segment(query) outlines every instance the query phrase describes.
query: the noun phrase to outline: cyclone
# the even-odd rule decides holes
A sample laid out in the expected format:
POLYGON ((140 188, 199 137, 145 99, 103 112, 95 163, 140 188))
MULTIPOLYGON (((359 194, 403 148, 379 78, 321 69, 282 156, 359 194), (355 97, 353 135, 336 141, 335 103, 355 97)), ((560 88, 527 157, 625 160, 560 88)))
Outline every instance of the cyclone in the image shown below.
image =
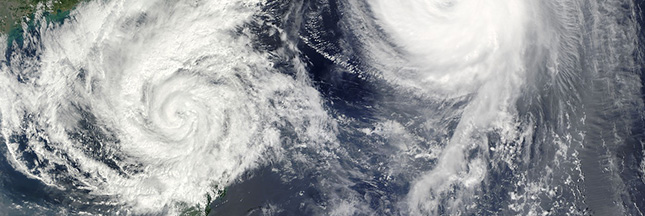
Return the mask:
MULTIPOLYGON (((612 1, 600 3, 581 1, 555 1, 539 2, 517 1, 410 1, 331 2, 327 6, 343 12, 337 30, 346 35, 337 40, 318 42, 321 33, 312 30, 310 45, 317 52, 359 76, 371 77, 392 87, 380 91, 382 103, 369 104, 383 112, 375 127, 362 129, 366 135, 380 138, 371 142, 393 144, 395 153, 375 152, 366 156, 366 161, 379 155, 397 159, 381 160, 387 177, 409 180, 410 184, 397 185, 408 189, 397 195, 398 205, 383 209, 372 206, 386 214, 393 212, 405 215, 513 214, 610 214, 616 212, 640 215, 642 180, 638 180, 642 145, 638 139, 627 138, 640 133, 642 106, 639 90, 641 73, 639 31, 640 11, 635 3, 612 1), (617 101, 635 101, 633 106, 609 105, 612 100, 600 98, 613 98, 617 101), (638 188, 628 193, 621 185, 638 188), (632 206, 609 204, 634 202, 632 206), (615 171, 630 166, 632 171, 615 171), (389 91, 401 92, 390 97, 389 91), (347 44, 358 48, 344 49, 347 44)), ((326 23, 313 18, 309 28, 320 29, 326 23)), ((375 186, 387 191, 396 186, 375 186)), ((327 7, 320 14, 333 13, 327 7)))
POLYGON ((305 1, 269 0, 143 0, 81 1, 60 20, 51 8, 60 3, 52 1, 32 5, 33 15, 23 17, 15 31, 0 34, 2 56, 0 65, 0 215, 533 215, 642 215, 645 210, 645 110, 643 81, 645 4, 630 0, 585 1, 581 0, 327 0, 305 1))
MULTIPOLYGON (((3 65, 2 132, 7 148, 5 155, 13 167, 28 176, 63 191, 86 192, 108 206, 124 206, 113 211, 118 213, 137 214, 154 212, 168 214, 178 213, 183 206, 206 205, 206 193, 215 196, 215 191, 234 180, 242 172, 260 163, 268 148, 280 148, 281 130, 293 130, 312 144, 320 141, 311 125, 305 129, 304 121, 320 121, 324 127, 325 117, 318 98, 305 77, 285 75, 276 70, 266 54, 253 51, 248 45, 250 37, 243 32, 235 32, 235 27, 250 22, 259 2, 153 2, 99 1, 81 5, 72 22, 53 28, 43 21, 38 40, 32 48, 38 57, 19 51, 10 54, 9 61, 3 65), (233 17, 221 17, 222 12, 230 10, 233 17), (299 116, 289 116, 297 110, 299 116), (171 8, 174 13, 166 13, 171 8)), ((71 202, 81 205, 87 197, 77 194, 71 202)))
POLYGON ((539 43, 539 38, 529 38, 527 28, 531 20, 540 19, 532 15, 538 12, 529 11, 530 3, 511 1, 412 1, 400 3, 389 1, 376 2, 374 7, 380 23, 391 32, 393 39, 401 48, 415 70, 405 71, 403 76, 411 81, 420 88, 432 90, 436 88, 446 91, 464 91, 465 86, 478 91, 462 112, 460 121, 434 169, 420 178, 412 187, 409 196, 410 207, 415 214, 438 214, 439 199, 434 197, 451 193, 454 199, 446 201, 446 212, 458 211, 465 206, 474 188, 485 178, 486 166, 482 159, 486 153, 472 159, 467 158, 468 151, 488 148, 485 143, 487 138, 479 135, 488 131, 500 133, 502 139, 514 140, 518 135, 514 133, 514 118, 513 103, 519 95, 520 87, 525 81, 528 60, 525 56, 530 43, 539 43), (432 28, 418 28, 418 26, 432 26, 432 28))

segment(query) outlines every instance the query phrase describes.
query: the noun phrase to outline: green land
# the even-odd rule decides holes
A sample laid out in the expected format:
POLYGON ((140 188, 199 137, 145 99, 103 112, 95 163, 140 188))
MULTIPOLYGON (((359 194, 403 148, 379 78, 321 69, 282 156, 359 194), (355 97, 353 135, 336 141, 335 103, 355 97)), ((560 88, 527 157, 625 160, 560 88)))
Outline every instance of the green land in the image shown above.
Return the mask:
POLYGON ((81 0, 54 0, 56 1, 48 0, 2 0, 0 3, 0 32, 7 33, 14 28, 19 28, 21 21, 25 20, 25 18, 31 18, 36 10, 36 6, 41 3, 45 6, 44 10, 51 15, 58 16, 64 15, 65 17, 81 0))
POLYGON ((86 0, 0 0, 0 34, 9 35, 8 42, 9 43, 14 40, 20 40, 23 31, 21 23, 23 22, 27 23, 30 27, 33 27, 33 17, 39 3, 43 5, 43 15, 47 20, 61 22, 66 18, 67 18, 71 10, 75 8, 79 3, 86 0))

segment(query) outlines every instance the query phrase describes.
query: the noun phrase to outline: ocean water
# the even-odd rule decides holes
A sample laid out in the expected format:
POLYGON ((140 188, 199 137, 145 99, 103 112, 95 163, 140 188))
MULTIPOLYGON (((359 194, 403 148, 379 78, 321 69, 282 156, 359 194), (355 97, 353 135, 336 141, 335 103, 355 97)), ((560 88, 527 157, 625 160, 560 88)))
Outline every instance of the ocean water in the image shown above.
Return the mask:
POLYGON ((508 0, 320 0, 310 1, 220 0, 165 1, 157 0, 104 0, 83 2, 62 22, 48 22, 38 12, 33 25, 25 25, 21 40, 0 45, 0 119, 0 215, 593 215, 644 215, 645 201, 643 42, 643 2, 630 0, 583 1, 579 0, 520 1, 508 0))

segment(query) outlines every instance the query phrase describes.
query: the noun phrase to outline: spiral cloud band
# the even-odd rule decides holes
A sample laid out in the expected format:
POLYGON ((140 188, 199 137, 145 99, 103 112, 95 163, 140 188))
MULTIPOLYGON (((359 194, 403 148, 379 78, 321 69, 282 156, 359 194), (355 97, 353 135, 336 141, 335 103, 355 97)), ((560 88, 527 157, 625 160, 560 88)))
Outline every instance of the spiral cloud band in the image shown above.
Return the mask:
POLYGON ((173 3, 161 1, 97 1, 80 6, 72 23, 53 29, 46 24, 41 28, 42 42, 35 45, 41 59, 21 57, 22 53, 12 53, 12 64, 20 57, 23 65, 13 64, 2 67, 2 135, 7 138, 8 156, 16 169, 36 179, 64 190, 83 189, 93 195, 117 197, 119 201, 107 200, 108 203, 131 206, 132 213, 171 211, 177 205, 205 205, 205 194, 214 193, 218 185, 229 184, 246 169, 255 166, 269 147, 280 148, 281 130, 286 128, 297 132, 311 144, 318 142, 316 134, 330 131, 314 131, 315 125, 305 128, 305 124, 324 124, 326 118, 314 89, 308 85, 307 78, 283 74, 274 69, 266 54, 256 52, 249 47, 249 37, 244 33, 235 33, 234 27, 244 24, 258 10, 256 1, 173 3), (30 138, 29 143, 21 143, 20 136, 30 138), (23 82, 15 82, 18 76, 25 77, 23 82), (171 7, 175 13, 165 13, 171 7))
POLYGON ((33 13, 7 34, 1 34, 0 77, 0 215, 446 215, 642 215, 645 208, 645 106, 643 102, 644 3, 632 0, 331 0, 300 1, 278 0, 83 0, 71 11, 55 11, 50 8, 69 1, 45 1, 32 6, 33 13))

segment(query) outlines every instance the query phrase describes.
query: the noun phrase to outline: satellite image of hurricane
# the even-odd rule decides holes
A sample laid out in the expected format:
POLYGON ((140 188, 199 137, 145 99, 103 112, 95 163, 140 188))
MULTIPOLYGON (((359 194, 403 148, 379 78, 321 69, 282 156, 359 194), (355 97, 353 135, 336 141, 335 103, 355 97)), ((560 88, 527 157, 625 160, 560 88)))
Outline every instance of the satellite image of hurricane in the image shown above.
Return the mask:
POLYGON ((224 215, 365 216, 486 215, 645 215, 645 0, 0 0, 0 215, 224 215))

